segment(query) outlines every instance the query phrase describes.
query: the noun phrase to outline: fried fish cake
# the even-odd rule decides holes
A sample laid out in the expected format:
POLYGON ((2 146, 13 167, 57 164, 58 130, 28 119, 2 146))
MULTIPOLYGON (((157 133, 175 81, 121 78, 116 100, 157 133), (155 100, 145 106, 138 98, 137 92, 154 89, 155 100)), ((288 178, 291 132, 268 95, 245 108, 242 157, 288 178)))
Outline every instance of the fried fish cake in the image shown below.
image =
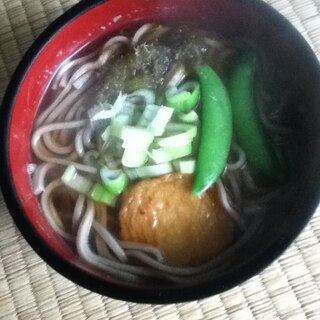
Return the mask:
POLYGON ((163 253, 167 263, 176 266, 196 266, 206 262, 221 252, 231 243, 233 236, 233 223, 220 202, 216 188, 212 188, 199 197, 192 195, 193 176, 177 173, 173 173, 161 177, 139 182, 133 186, 123 195, 120 213, 121 238, 126 241, 133 241, 157 246, 163 253))

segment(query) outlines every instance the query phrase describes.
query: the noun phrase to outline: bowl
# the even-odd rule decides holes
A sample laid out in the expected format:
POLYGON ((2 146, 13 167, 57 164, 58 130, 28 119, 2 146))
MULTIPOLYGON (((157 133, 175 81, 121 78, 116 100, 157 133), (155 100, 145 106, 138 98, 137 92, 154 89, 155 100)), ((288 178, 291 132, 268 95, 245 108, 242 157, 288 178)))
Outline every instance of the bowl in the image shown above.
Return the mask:
POLYGON ((7 89, 1 110, 1 184, 4 197, 14 221, 25 238, 42 259, 58 272, 75 283, 97 293, 118 299, 143 303, 169 303, 189 301, 214 295, 240 284, 260 272, 273 261, 289 246, 302 230, 311 217, 319 201, 320 189, 320 73, 319 62, 305 40, 286 19, 265 3, 255 0, 164 0, 160 1, 140 0, 113 0, 109 1, 89 0, 79 3, 59 18, 46 29, 27 52, 16 71, 7 89), (291 164, 293 174, 294 190, 290 198, 284 198, 270 208, 255 231, 239 249, 230 258, 232 262, 220 275, 202 283, 194 285, 177 285, 153 282, 138 286, 105 274, 85 263, 50 226, 41 212, 37 198, 33 195, 27 167, 31 160, 30 137, 35 116, 46 89, 58 68, 68 58, 90 43, 95 43, 122 28, 134 24, 140 24, 149 21, 191 24, 216 33, 228 39, 246 38, 258 45, 286 77, 293 93, 291 118, 294 124, 294 145, 291 164))

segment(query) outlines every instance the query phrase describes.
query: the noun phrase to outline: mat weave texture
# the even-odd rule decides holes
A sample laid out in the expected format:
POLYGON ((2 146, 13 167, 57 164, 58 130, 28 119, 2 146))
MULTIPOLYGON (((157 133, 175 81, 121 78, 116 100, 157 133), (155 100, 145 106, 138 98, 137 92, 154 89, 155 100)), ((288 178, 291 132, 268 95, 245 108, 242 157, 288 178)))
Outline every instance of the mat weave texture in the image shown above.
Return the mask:
MULTIPOLYGON (((294 243, 281 257, 258 276, 231 290, 216 296, 195 302, 163 306, 153 306, 122 302, 98 295, 75 285, 57 273, 44 263, 33 251, 20 234, 9 215, 0 193, 0 319, 75 319, 79 320, 84 319, 157 319, 161 320, 184 319, 192 320, 201 319, 238 319, 242 320, 253 319, 320 319, 320 208, 298 239, 294 243)), ((2 98, 10 77, 22 56, 32 42, 44 29, 49 23, 78 1, 74 0, 0 0, 0 99, 2 98)), ((305 37, 320 59, 320 0, 271 0, 267 1, 288 18, 305 37)))

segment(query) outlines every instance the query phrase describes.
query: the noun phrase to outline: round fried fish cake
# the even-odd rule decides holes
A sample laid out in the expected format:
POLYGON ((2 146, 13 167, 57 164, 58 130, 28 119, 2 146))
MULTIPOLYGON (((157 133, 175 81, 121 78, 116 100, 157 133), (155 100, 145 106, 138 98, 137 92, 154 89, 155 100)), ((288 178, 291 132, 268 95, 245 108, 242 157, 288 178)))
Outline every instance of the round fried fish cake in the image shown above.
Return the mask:
POLYGON ((216 188, 212 188, 199 197, 192 195, 193 176, 177 173, 173 173, 161 177, 139 182, 133 186, 123 195, 120 213, 121 238, 126 241, 133 241, 157 246, 163 253, 167 263, 176 266, 195 266, 206 262, 226 248, 233 239, 233 223, 220 202, 216 188))

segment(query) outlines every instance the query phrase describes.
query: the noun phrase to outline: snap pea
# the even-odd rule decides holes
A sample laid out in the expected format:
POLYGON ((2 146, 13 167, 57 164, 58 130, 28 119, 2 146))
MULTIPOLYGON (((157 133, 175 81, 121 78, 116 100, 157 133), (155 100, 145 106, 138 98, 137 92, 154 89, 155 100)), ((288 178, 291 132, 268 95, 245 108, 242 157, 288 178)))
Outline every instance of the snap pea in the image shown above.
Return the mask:
POLYGON ((232 119, 230 103, 226 88, 217 74, 207 64, 200 67, 198 72, 200 81, 200 86, 202 105, 200 142, 195 171, 195 178, 192 192, 196 195, 200 195, 216 181, 224 170, 230 150, 232 134, 232 119))
POLYGON ((256 82, 259 81, 257 74, 258 61, 256 56, 252 53, 245 53, 239 57, 233 69, 229 80, 228 87, 232 109, 234 130, 238 142, 245 152, 247 157, 248 164, 258 173, 269 179, 279 176, 279 170, 280 166, 274 151, 270 142, 264 131, 262 124, 260 120, 257 105, 256 107, 255 94, 256 82))

